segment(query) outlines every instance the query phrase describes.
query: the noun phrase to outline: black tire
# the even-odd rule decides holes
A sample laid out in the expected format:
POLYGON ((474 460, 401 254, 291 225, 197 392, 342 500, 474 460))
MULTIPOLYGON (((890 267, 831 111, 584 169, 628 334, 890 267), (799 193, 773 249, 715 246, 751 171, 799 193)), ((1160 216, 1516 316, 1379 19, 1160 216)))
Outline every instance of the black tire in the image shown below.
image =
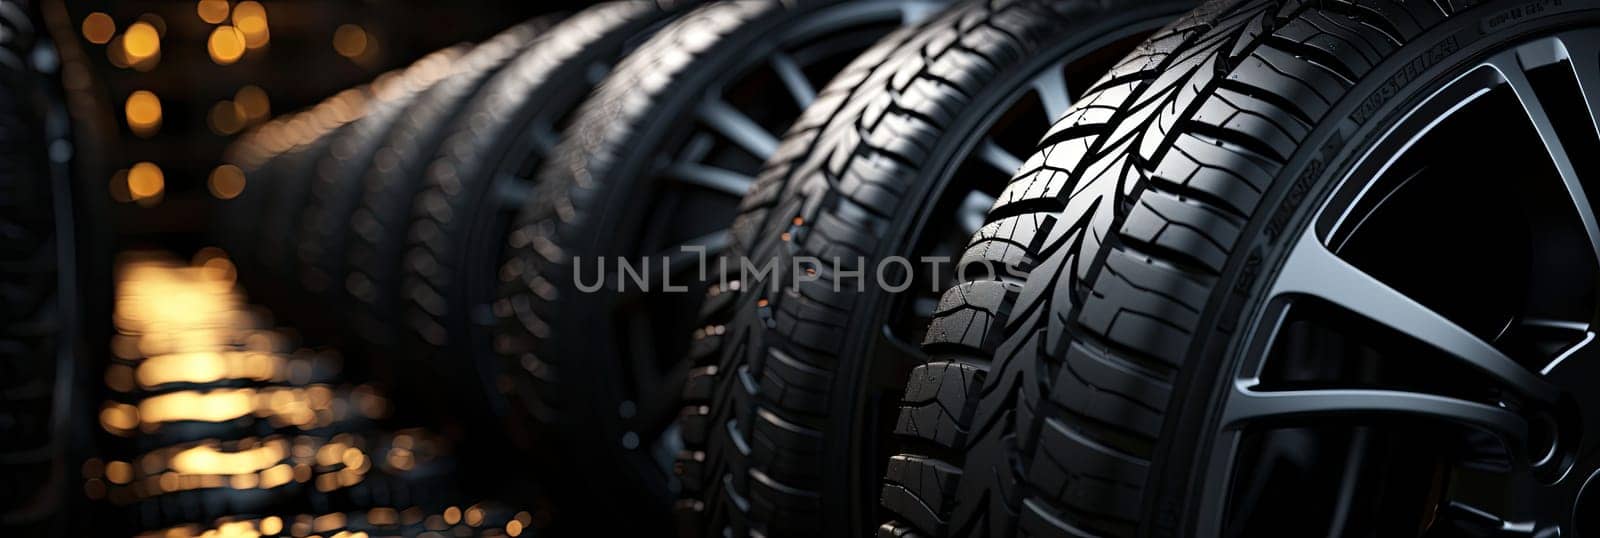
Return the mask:
MULTIPOLYGON (((1425 497, 1415 508, 1377 494, 1353 501, 1352 519, 1335 522, 1312 473, 1278 475, 1295 494, 1226 500, 1235 468, 1231 453, 1246 420, 1283 420, 1278 426, 1325 427, 1329 421, 1352 420, 1365 428, 1375 417, 1446 416, 1439 406, 1518 423, 1517 414, 1556 413, 1553 398, 1515 382, 1533 374, 1508 362, 1478 367, 1493 378, 1486 393, 1459 366, 1348 400, 1324 399, 1293 410, 1268 404, 1242 411, 1225 403, 1269 388, 1245 386, 1246 358, 1266 349, 1257 322, 1279 305, 1278 281, 1297 251, 1328 252, 1317 236, 1335 225, 1316 220, 1325 203, 1349 203, 1341 183, 1404 117, 1441 85, 1516 41, 1566 28, 1593 28, 1600 17, 1593 3, 1441 2, 1421 1, 1373 2, 1212 1, 1150 39, 1099 83, 1054 127, 1008 188, 967 250, 967 258, 1024 270, 1025 282, 1001 276, 965 282, 946 293, 928 342, 945 356, 918 371, 906 388, 906 416, 918 429, 952 433, 949 448, 901 453, 890 466, 890 480, 908 484, 902 504, 926 507, 885 528, 887 535, 959 536, 1178 535, 1491 535, 1523 524, 1449 504, 1462 489, 1425 497), (1410 513, 1401 530, 1367 527, 1383 520, 1383 504, 1410 513), (934 403, 943 413, 918 411, 934 403)), ((1426 420, 1393 438, 1412 441, 1361 467, 1395 483, 1422 470, 1424 484, 1439 485, 1435 468, 1394 459, 1419 445, 1437 458, 1454 450, 1437 448, 1439 429, 1426 420)), ((1303 282, 1289 294, 1339 304, 1381 296, 1382 283, 1341 295, 1303 282)), ((1312 389, 1281 398, 1334 396, 1324 379, 1290 380, 1271 390, 1312 389)), ((1321 455, 1303 442, 1281 466, 1317 469, 1321 455)), ((1569 499, 1543 501, 1570 519, 1591 510, 1569 499)), ((1469 159, 1485 150, 1447 147, 1432 163, 1469 159)), ((1354 355, 1312 341, 1295 344, 1330 355, 1336 366, 1354 355)), ((1337 277, 1344 262, 1325 254, 1314 265, 1337 277)), ((1522 51, 1525 63, 1552 56, 1549 44, 1522 51)), ((1408 252, 1429 249, 1416 243, 1384 254, 1419 264, 1408 252)), ((1517 182, 1493 190, 1503 199, 1534 188, 1517 182)), ((1572 61, 1593 64, 1592 33, 1572 61)), ((1597 146, 1592 122, 1575 138, 1597 146)), ((1593 263, 1584 260, 1579 281, 1593 282, 1593 263)), ((1508 125, 1474 126, 1510 138, 1508 125)), ((1443 351, 1428 335, 1404 335, 1443 351)), ((1588 460, 1571 474, 1587 477, 1594 462, 1588 460)), ((1566 383, 1593 385, 1592 372, 1566 383)), ((1320 468, 1345 469, 1342 458, 1320 468)), ((1355 317, 1383 314, 1350 308, 1355 317)), ((1526 535, 1553 535, 1527 526, 1526 535)), ((1456 283, 1450 273, 1429 278, 1456 283)))
MULTIPOLYGON (((373 163, 373 157, 388 136, 393 125, 421 94, 452 71, 450 64, 458 62, 466 47, 459 46, 441 50, 424 57, 401 72, 392 74, 374 83, 372 99, 362 117, 332 139, 330 149, 315 168, 306 207, 301 211, 297 241, 295 248, 298 282, 303 289, 330 302, 338 299, 330 290, 339 290, 335 276, 344 274, 345 245, 350 219, 364 190, 361 180, 373 163)), ((531 31, 539 31, 538 24, 531 31)))
MULTIPOLYGON (((1021 161, 1011 153, 1027 153, 1069 102, 1068 88, 1087 85, 1148 34, 1194 5, 1183 1, 1126 3, 1112 7, 1092 1, 1020 1, 964 3, 921 27, 878 43, 824 90, 764 169, 733 227, 732 259, 747 256, 760 264, 774 260, 779 291, 729 275, 734 289, 712 288, 702 326, 719 330, 697 331, 696 366, 687 380, 682 422, 686 448, 680 458, 689 497, 678 509, 707 535, 824 536, 870 535, 884 520, 875 509, 885 460, 892 451, 893 410, 911 368, 929 361, 915 350, 937 297, 932 292, 955 282, 951 265, 942 277, 918 270, 910 292, 890 292, 871 282, 860 288, 834 272, 877 268, 888 257, 916 258, 950 252, 939 247, 965 239, 974 230, 958 224, 979 218, 992 200, 1021 161), (796 259, 808 256, 823 260, 815 281, 792 287, 796 259), (965 210, 971 218, 945 218, 965 210)), ((901 430, 921 443, 945 441, 913 429, 901 430)), ((899 499, 900 482, 883 490, 885 499, 899 499)), ((890 503, 896 513, 911 507, 890 503)))
POLYGON ((604 3, 575 14, 543 35, 483 86, 444 134, 412 203, 401 269, 402 323, 421 345, 423 366, 418 370, 433 379, 449 379, 463 407, 461 417, 475 424, 475 430, 502 439, 504 407, 496 382, 499 366, 487 338, 469 336, 469 325, 484 323, 488 303, 492 300, 495 275, 512 213, 532 190, 532 175, 560 135, 565 120, 619 58, 684 9, 684 2, 633 1, 604 3))
POLYGON ((670 428, 677 411, 689 335, 705 287, 685 273, 672 277, 687 286, 684 293, 651 294, 649 306, 619 306, 619 293, 582 294, 573 284, 573 257, 628 256, 631 260, 685 242, 719 250, 738 201, 781 133, 799 114, 799 92, 791 96, 768 61, 789 61, 791 80, 809 88, 828 78, 878 38, 931 10, 924 2, 759 2, 715 3, 683 16, 627 57, 576 113, 573 123, 537 177, 541 183, 509 234, 510 248, 499 274, 500 292, 492 312, 500 321, 492 340, 504 358, 507 387, 535 428, 549 428, 559 443, 564 468, 551 471, 562 478, 572 506, 615 504, 639 508, 638 528, 659 532, 668 525, 675 484, 668 468, 680 442, 670 428), (665 170, 692 167, 723 171, 701 184, 666 179, 665 170), (627 338, 614 321, 622 309, 639 314, 632 321, 654 326, 627 338))
POLYGON ((289 278, 292 272, 291 248, 298 215, 307 197, 314 165, 326 151, 338 129, 359 118, 358 111, 367 98, 367 87, 344 90, 310 108, 261 127, 239 142, 240 147, 230 155, 245 173, 247 184, 240 196, 228 201, 221 211, 227 236, 222 244, 230 246, 230 253, 247 288, 266 305, 282 310, 292 309, 300 295, 289 278))
POLYGON ((64 535, 78 526, 66 517, 73 510, 76 488, 72 458, 87 439, 79 433, 77 373, 84 355, 79 273, 80 242, 77 235, 79 196, 70 169, 73 147, 62 89, 52 80, 62 61, 28 4, 0 3, 0 380, 0 519, 0 530, 19 535, 64 535))
POLYGON ((277 117, 242 134, 224 150, 223 161, 240 168, 246 179, 245 187, 238 195, 224 203, 214 217, 217 222, 214 240, 229 253, 239 272, 240 279, 248 284, 248 280, 254 276, 254 251, 252 240, 256 224, 268 196, 266 190, 268 169, 281 154, 290 148, 285 133, 290 120, 305 112, 298 112, 277 117))
POLYGON ((367 171, 361 182, 363 189, 358 207, 352 212, 347 241, 347 273, 341 276, 341 284, 355 304, 350 322, 359 341, 383 349, 393 349, 397 332, 401 259, 412 202, 422 183, 425 168, 432 159, 448 131, 450 119, 457 117, 487 80, 536 40, 536 31, 525 24, 507 30, 475 47, 461 58, 456 71, 417 98, 392 127, 383 147, 374 152, 375 163, 367 171))

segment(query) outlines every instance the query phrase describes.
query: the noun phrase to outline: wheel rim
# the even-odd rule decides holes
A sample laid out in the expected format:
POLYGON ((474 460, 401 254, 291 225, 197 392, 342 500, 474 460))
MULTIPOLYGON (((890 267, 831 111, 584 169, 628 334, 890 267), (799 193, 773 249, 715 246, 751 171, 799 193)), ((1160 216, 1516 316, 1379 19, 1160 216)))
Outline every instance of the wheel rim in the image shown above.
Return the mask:
MULTIPOLYGON (((1600 346, 1593 344, 1597 318, 1596 277, 1600 271, 1600 234, 1590 197, 1600 192, 1600 133, 1600 30, 1581 30, 1535 39, 1491 55, 1428 94, 1378 138, 1294 240, 1246 333, 1238 367, 1222 391, 1200 506, 1200 529, 1209 535, 1283 530, 1298 524, 1343 534, 1458 536, 1593 536, 1597 491, 1590 478, 1600 471, 1600 395, 1584 385, 1600 378, 1600 346), (1317 508, 1284 507, 1288 498, 1317 508)), ((1233 148, 1242 152, 1269 152, 1271 148, 1233 148)))

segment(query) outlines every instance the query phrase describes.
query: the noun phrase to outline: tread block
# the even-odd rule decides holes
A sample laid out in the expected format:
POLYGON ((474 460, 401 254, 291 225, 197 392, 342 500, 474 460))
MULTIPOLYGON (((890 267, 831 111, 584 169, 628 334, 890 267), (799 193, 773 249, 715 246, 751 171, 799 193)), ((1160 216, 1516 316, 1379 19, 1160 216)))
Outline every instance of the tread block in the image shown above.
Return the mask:
POLYGON ((985 379, 986 371, 974 365, 956 362, 938 361, 914 368, 908 381, 894 430, 895 434, 929 441, 950 449, 959 449, 965 445, 971 411, 985 379))

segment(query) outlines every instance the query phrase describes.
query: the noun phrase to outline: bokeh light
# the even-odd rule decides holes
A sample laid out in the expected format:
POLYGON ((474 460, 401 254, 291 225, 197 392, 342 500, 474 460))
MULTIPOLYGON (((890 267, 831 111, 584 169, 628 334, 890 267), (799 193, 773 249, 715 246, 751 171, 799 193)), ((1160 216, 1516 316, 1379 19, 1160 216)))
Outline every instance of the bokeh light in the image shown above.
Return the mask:
POLYGON ((129 26, 122 38, 122 47, 130 63, 136 64, 156 56, 160 51, 160 34, 156 28, 147 21, 139 21, 129 26))
POLYGON ((199 0, 196 8, 198 16, 204 21, 211 24, 217 24, 227 20, 229 14, 230 8, 227 0, 199 0))
POLYGON ((165 38, 167 33, 167 26, 165 20, 161 17, 153 13, 146 13, 139 16, 137 22, 143 22, 150 25, 155 29, 159 38, 165 38))
POLYGON ((127 123, 132 131, 138 136, 147 137, 152 135, 159 130, 162 122, 162 106, 160 100, 154 93, 144 90, 139 90, 130 94, 125 103, 125 115, 127 123))
POLYGON ((110 42, 116 31, 116 25, 114 21, 108 14, 101 12, 94 12, 86 16, 83 21, 81 30, 85 39, 91 43, 103 45, 110 42))
POLYGON ((245 38, 243 33, 233 26, 223 25, 214 29, 210 35, 207 45, 208 52, 212 61, 220 65, 229 65, 238 61, 243 55, 246 49, 245 38))
POLYGON ((163 171, 156 164, 149 162, 140 162, 131 167, 127 175, 127 181, 128 191, 134 201, 155 200, 161 196, 165 187, 163 171))
POLYGON ((243 170, 233 164, 224 164, 215 168, 208 177, 208 188, 214 197, 225 200, 235 198, 244 191, 246 180, 243 170))
POLYGON ((267 119, 271 114, 270 100, 267 94, 262 88, 252 85, 247 85, 240 88, 235 94, 234 101, 245 121, 253 124, 267 119))
POLYGON ((266 11, 260 3, 251 0, 238 3, 233 9, 233 25, 243 34, 247 46, 252 49, 259 48, 267 44, 270 39, 270 33, 266 11))
POLYGON ((361 26, 346 24, 338 27, 335 32, 333 40, 333 46, 337 53, 348 58, 356 58, 365 53, 368 47, 368 34, 361 26))
POLYGON ((129 192, 127 178, 129 171, 128 169, 120 169, 113 174, 109 186, 109 194, 112 199, 118 202, 133 202, 133 197, 129 192))
POLYGON ((239 107, 233 102, 226 99, 215 104, 208 115, 208 124, 214 133, 225 136, 235 134, 244 127, 245 123, 239 112, 239 107))

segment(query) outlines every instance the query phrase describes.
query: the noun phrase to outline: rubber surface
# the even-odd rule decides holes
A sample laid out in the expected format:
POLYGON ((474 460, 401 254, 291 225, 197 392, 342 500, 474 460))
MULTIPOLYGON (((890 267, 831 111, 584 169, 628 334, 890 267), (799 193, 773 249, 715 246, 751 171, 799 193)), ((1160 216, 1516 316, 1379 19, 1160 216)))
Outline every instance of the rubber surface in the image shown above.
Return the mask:
POLYGON ((449 132, 450 119, 458 116, 485 82, 531 44, 550 22, 531 21, 507 30, 475 47, 461 58, 454 72, 421 95, 397 119, 382 147, 374 151, 372 165, 361 180, 362 190, 357 208, 352 213, 348 228, 346 271, 337 284, 355 301, 352 323, 363 342, 379 346, 393 346, 398 332, 400 301, 400 271, 412 201, 421 187, 426 167, 449 132))
MULTIPOLYGON (((975 1, 959 5, 913 31, 901 31, 868 50, 821 92, 766 165, 733 227, 732 257, 748 256, 760 263, 776 259, 776 279, 785 285, 777 294, 759 283, 739 282, 728 289, 712 286, 701 326, 723 329, 696 332, 696 366, 687 380, 682 423, 687 449, 680 459, 689 495, 678 506, 690 527, 703 528, 705 534, 788 536, 870 534, 881 522, 875 510, 883 470, 873 433, 883 422, 869 379, 869 369, 893 367, 894 345, 876 341, 895 295, 870 284, 858 290, 855 276, 833 272, 831 259, 841 259, 839 271, 873 269, 888 256, 913 257, 913 230, 928 219, 948 219, 936 203, 958 165, 976 149, 978 137, 1047 64, 1069 60, 1089 64, 1087 54, 1110 56, 1094 67, 1102 70, 1125 49, 1101 53, 1113 38, 1134 38, 1193 6, 1185 2, 1120 3, 1115 11, 1095 1, 975 1), (816 281, 789 288, 795 260, 806 255, 825 260, 816 281)), ((893 498, 901 489, 893 484, 881 494, 893 498)), ((1072 78, 1099 76, 1092 70, 1072 78)))
POLYGON ((0 3, 0 474, 0 528, 10 533, 41 535, 62 532, 70 523, 60 517, 71 509, 74 477, 68 458, 75 441, 73 406, 76 361, 79 357, 81 304, 77 295, 75 187, 66 170, 73 152, 61 90, 52 79, 61 62, 36 16, 17 2, 0 3))
POLYGON ((297 274, 300 286, 314 295, 337 300, 335 276, 344 274, 346 239, 351 217, 364 189, 361 180, 373 163, 374 156, 401 115, 407 111, 416 98, 453 71, 448 65, 459 61, 466 46, 457 46, 434 52, 418 60, 402 72, 391 74, 375 83, 369 110, 331 142, 329 150, 315 166, 306 207, 301 211, 298 234, 299 239, 295 247, 297 274))
POLYGON ((510 211, 520 206, 534 181, 517 173, 537 167, 561 130, 562 121, 583 99, 617 59, 685 8, 683 2, 613 2, 590 7, 544 33, 482 88, 447 130, 412 202, 401 269, 402 323, 410 333, 439 352, 430 357, 437 371, 451 372, 461 390, 492 400, 472 407, 472 413, 500 415, 495 379, 499 365, 487 340, 467 337, 472 315, 483 316, 494 289, 481 284, 495 281, 496 263, 505 244, 510 211), (476 281, 478 293, 468 292, 476 281))
POLYGON ((1384 2, 1211 1, 1150 39, 1102 80, 1056 125, 989 213, 989 222, 970 244, 966 257, 1020 269, 1026 280, 1001 277, 966 282, 946 293, 929 335, 929 344, 948 350, 944 359, 919 370, 907 387, 904 419, 946 440, 947 449, 899 454, 889 472, 907 484, 904 505, 920 504, 884 535, 979 536, 1182 535, 1195 516, 1190 478, 1220 366, 1216 361, 1265 258, 1264 244, 1282 248, 1283 224, 1304 218, 1327 179, 1358 147, 1359 136, 1434 69, 1462 59, 1450 54, 1487 33, 1515 34, 1518 24, 1570 15, 1578 6, 1522 13, 1514 2, 1423 1, 1384 2))
MULTIPOLYGON (((751 2, 716 3, 684 15, 625 58, 582 107, 538 176, 541 183, 511 228, 509 260, 500 270, 501 295, 492 312, 501 320, 495 342, 504 358, 513 395, 537 428, 549 431, 562 441, 563 473, 572 475, 571 503, 615 503, 640 509, 639 527, 657 532, 669 524, 668 507, 675 485, 665 469, 675 451, 673 434, 661 431, 671 422, 679 382, 688 362, 680 360, 704 285, 691 283, 672 311, 650 314, 664 326, 650 335, 667 335, 646 345, 667 371, 647 395, 628 394, 629 369, 644 361, 624 350, 608 312, 615 296, 607 293, 585 294, 572 287, 571 258, 625 255, 646 235, 665 233, 646 222, 653 211, 680 210, 679 222, 701 223, 709 231, 722 228, 732 216, 732 208, 683 210, 668 205, 648 169, 665 159, 695 122, 696 107, 724 83, 765 58, 786 32, 823 21, 823 14, 845 14, 871 22, 888 2, 751 2)), ((899 25, 898 11, 885 27, 899 25)), ((786 125, 792 118, 775 118, 786 125)))

